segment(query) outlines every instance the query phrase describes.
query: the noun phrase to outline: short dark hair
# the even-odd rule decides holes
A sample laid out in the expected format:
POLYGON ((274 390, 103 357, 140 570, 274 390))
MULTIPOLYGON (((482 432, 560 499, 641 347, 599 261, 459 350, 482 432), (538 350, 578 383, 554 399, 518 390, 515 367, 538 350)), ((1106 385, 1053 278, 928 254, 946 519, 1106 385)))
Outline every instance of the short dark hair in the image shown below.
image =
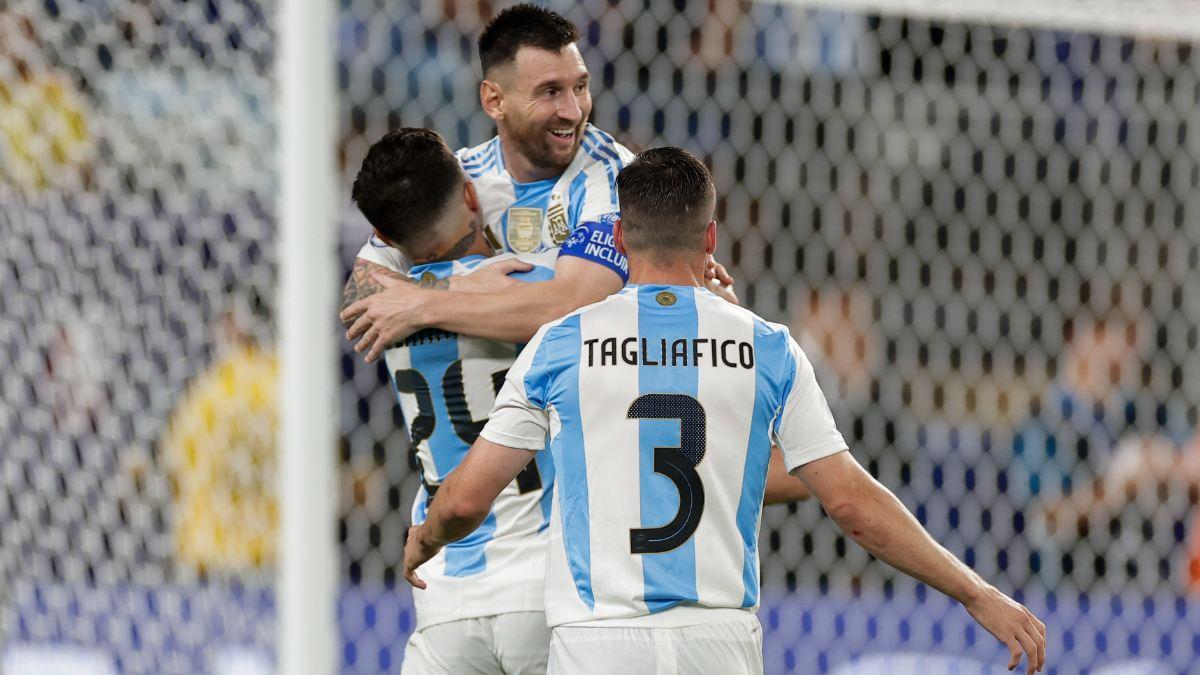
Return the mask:
POLYGON ((653 251, 661 253, 689 252, 703 246, 703 237, 715 209, 715 190, 709 170, 701 161, 687 151, 673 147, 659 147, 641 153, 617 175, 617 182, 622 226, 625 244, 634 252, 653 251))
POLYGON ((478 43, 482 71, 485 78, 493 68, 512 63, 521 47, 527 46, 558 53, 565 47, 578 41, 580 36, 577 27, 558 13, 532 4, 521 3, 501 11, 488 23, 479 38, 478 43))
POLYGON ((388 133, 370 147, 353 184, 352 198, 368 221, 390 243, 406 247, 432 230, 453 198, 457 196, 464 177, 455 157, 440 135, 431 130, 420 128, 402 128, 388 133))

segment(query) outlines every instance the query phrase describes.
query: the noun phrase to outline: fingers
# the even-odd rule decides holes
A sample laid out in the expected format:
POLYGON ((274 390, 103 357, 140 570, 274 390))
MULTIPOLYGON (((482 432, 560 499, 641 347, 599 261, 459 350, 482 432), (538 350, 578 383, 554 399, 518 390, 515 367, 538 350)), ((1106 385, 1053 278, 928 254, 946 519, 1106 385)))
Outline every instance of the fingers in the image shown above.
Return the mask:
POLYGON ((366 299, 353 303, 339 314, 339 318, 344 325, 347 323, 355 320, 363 314, 367 310, 366 299))
POLYGON ((1045 624, 1026 608, 1021 608, 1023 609, 1028 621, 1025 629, 1035 643, 1037 647, 1036 657, 1037 661, 1037 671, 1041 672, 1044 668, 1046 656, 1046 637, 1047 637, 1045 624))
POLYGON ((1016 638, 1011 638, 1005 643, 1010 652, 1010 659, 1007 668, 1010 671, 1014 670, 1017 666, 1019 664, 1022 652, 1020 644, 1016 638))
POLYGON ((1026 657, 1027 667, 1027 675, 1032 675, 1039 667, 1037 655, 1038 651, 1037 641, 1029 634, 1022 630, 1018 630, 1016 636, 1026 657))
POLYGON ((354 350, 358 353, 363 353, 371 348, 376 340, 379 330, 377 326, 373 325, 369 325, 359 341, 355 345, 354 350))
POLYGON ((375 339, 370 349, 364 358, 365 362, 369 364, 374 362, 382 355, 390 341, 383 339, 382 335, 377 334, 375 339))
POLYGON ((371 327, 373 323, 364 313, 356 319, 345 334, 348 341, 352 341, 364 335, 371 327))
POLYGON ((1030 655, 1030 673, 1036 671, 1041 672, 1044 666, 1046 653, 1045 636, 1044 631, 1040 630, 1035 623, 1037 619, 1033 619, 1026 627, 1026 633, 1034 643, 1035 647, 1035 653, 1030 655), (1033 664, 1036 660, 1036 669, 1033 664))
POLYGON ((403 577, 415 588, 423 590, 427 589, 427 585, 416 573, 416 567, 411 567, 406 561, 403 577))
POLYGON ((526 272, 533 269, 533 265, 529 263, 516 259, 512 259, 497 263, 491 267, 494 269, 506 275, 519 272, 526 272))

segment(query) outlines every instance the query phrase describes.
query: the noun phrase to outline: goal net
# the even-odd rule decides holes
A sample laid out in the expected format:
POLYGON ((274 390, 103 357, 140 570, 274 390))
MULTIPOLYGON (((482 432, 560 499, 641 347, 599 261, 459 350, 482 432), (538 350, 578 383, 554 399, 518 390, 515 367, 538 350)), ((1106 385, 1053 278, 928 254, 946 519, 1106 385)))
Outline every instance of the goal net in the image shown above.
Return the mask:
MULTIPOLYGON (((1185 672, 1199 659, 1200 445, 1197 441, 1200 307, 1200 11, 1187 2, 1013 1, 985 9, 960 0, 819 2, 592 0, 547 3, 578 24, 592 81, 593 123, 634 149, 670 144, 688 148, 710 164, 717 184, 720 251, 748 308, 791 327, 813 361, 840 427, 856 456, 913 511, 934 537, 1004 591, 1017 593, 1049 625, 1052 672, 1185 672)), ((277 3, 270 0, 16 0, 0 7, 0 352, 9 357, 0 381, 0 672, 179 673, 268 672, 275 667, 276 452, 277 129, 277 3)), ((1005 651, 955 604, 873 560, 811 503, 765 508, 761 530, 764 648, 767 673, 1000 672, 1005 651)), ((502 2, 339 0, 336 18, 340 265, 345 274, 369 230, 348 201, 349 184, 370 143, 397 126, 431 126, 457 147, 479 143, 495 131, 479 107, 476 36, 502 2)), ((410 592, 400 576, 405 527, 417 482, 387 375, 342 344, 339 365, 339 533, 338 658, 341 673, 396 673, 414 620, 410 592)))

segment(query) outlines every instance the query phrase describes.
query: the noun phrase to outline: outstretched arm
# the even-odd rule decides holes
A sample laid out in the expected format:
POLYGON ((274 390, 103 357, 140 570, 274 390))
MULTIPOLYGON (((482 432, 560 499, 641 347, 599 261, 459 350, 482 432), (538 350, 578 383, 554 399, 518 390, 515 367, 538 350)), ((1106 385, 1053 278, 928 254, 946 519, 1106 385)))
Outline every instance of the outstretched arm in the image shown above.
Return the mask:
POLYGON ((585 305, 598 301, 621 289, 623 281, 616 273, 601 265, 576 257, 565 256, 558 259, 554 278, 545 282, 518 284, 499 292, 481 293, 435 292, 375 277, 386 290, 351 305, 341 316, 344 323, 352 322, 346 338, 357 341, 356 350, 365 353, 367 362, 375 360, 389 345, 423 328, 436 327, 461 334, 508 342, 527 342, 540 326, 585 305))
MULTIPOLYGON (((432 277, 416 281, 387 267, 358 256, 343 289, 340 309, 341 317, 348 317, 346 310, 359 301, 376 294, 393 284, 405 284, 427 289, 451 290, 469 292, 491 292, 511 287, 520 283, 506 276, 511 273, 530 270, 530 264, 517 260, 509 260, 492 265, 469 275, 440 279, 432 277)), ((354 321, 343 319, 343 326, 349 329, 354 321)))
POLYGON ((416 569, 432 557, 444 546, 465 537, 477 528, 487 516, 496 497, 534 458, 534 452, 512 448, 491 442, 481 436, 476 441, 461 464, 446 477, 433 501, 424 524, 410 528, 404 554, 404 577, 415 587, 424 589, 426 585, 416 574, 416 569))
POLYGON ((788 473, 778 446, 772 445, 766 481, 764 503, 768 505, 794 502, 806 500, 813 495, 801 479, 788 473))
POLYGON ((933 540, 896 497, 867 473, 848 452, 841 452, 806 464, 795 470, 842 530, 875 556, 899 570, 939 590, 962 603, 975 620, 1009 648, 1011 658, 1009 669, 1016 668, 1023 650, 1027 657, 1027 674, 1041 670, 1045 660, 1045 625, 1027 609, 990 585, 943 547, 933 540))

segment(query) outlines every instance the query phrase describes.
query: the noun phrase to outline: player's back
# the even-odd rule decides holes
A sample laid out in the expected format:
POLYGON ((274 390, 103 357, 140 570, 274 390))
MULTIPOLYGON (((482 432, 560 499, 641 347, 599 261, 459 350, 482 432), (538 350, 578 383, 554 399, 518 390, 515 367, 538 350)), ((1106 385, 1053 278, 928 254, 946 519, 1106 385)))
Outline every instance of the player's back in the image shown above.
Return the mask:
MULTIPOLYGON (((429 506, 444 478, 459 465, 487 420, 496 395, 520 348, 516 345, 460 335, 438 329, 424 329, 385 351, 385 360, 405 422, 422 481, 412 512, 412 523, 423 524, 429 506)), ((505 489, 481 527, 462 540, 448 546, 430 566, 430 590, 416 593, 421 625, 515 611, 541 611, 542 571, 529 572, 532 559, 540 560, 541 550, 529 551, 529 541, 542 535, 548 526, 553 465, 543 453, 505 489)), ((472 256, 459 260, 413 266, 407 273, 414 280, 460 275, 515 256, 508 254, 491 258, 472 256)), ((511 275, 519 280, 533 282, 552 278, 555 261, 554 251, 520 258, 535 265, 531 271, 511 275)))
POLYGON ((618 294, 543 328, 509 375, 510 383, 519 377, 529 401, 550 411, 553 455, 557 470, 547 589, 547 617, 550 625, 604 620, 611 625, 670 625, 694 621, 696 611, 754 609, 758 602, 758 530, 771 442, 782 417, 799 415, 815 419, 810 449, 792 447, 796 455, 831 454, 846 447, 811 376, 811 367, 785 329, 694 286, 629 285, 618 294))

